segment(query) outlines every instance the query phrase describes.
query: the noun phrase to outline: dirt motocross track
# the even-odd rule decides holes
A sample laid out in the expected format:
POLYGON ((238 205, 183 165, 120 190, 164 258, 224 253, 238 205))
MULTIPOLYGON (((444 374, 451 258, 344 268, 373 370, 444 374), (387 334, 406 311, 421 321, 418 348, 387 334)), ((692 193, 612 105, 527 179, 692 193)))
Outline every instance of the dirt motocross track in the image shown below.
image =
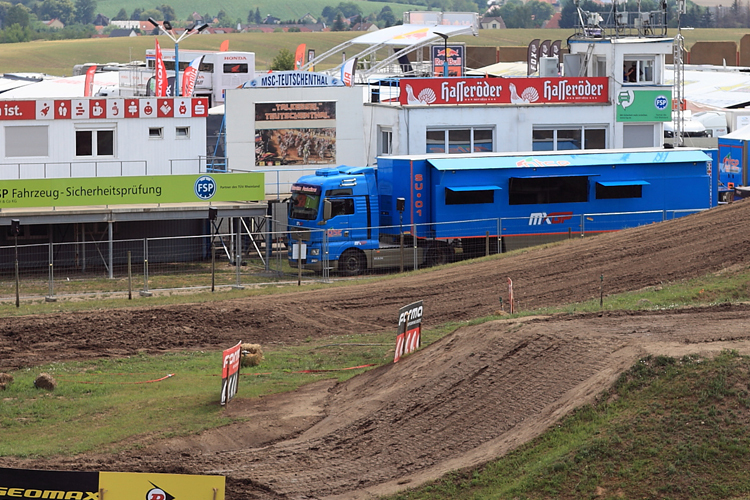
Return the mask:
MULTIPOLYGON (((418 485, 448 471, 481 464, 535 437, 576 406, 589 402, 638 359, 647 354, 708 354, 729 348, 750 354, 750 305, 721 305, 685 310, 584 314, 496 321, 462 329, 397 363, 381 366, 341 384, 319 382, 292 394, 231 402, 226 412, 249 417, 249 421, 192 437, 154 443, 146 449, 118 454, 32 460, 0 458, 0 466, 12 467, 215 474, 227 476, 227 499, 364 499, 418 485)), ((499 306, 498 296, 507 296, 506 277, 511 277, 522 310, 599 298, 602 275, 605 295, 651 287, 712 273, 732 273, 750 266, 750 202, 740 202, 677 220, 571 242, 557 246, 375 283, 198 305, 103 311, 0 319, 0 371, 61 360, 183 349, 222 349, 240 339, 268 346, 335 334, 393 331, 397 308, 417 299, 425 300, 425 327, 492 314, 499 306)))

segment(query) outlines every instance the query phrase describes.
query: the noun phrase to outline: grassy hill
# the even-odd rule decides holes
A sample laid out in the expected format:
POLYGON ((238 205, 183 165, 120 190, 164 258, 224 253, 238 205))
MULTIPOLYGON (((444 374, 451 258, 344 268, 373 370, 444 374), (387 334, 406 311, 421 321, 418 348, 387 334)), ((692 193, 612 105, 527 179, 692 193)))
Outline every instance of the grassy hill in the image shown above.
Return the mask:
MULTIPOLYGON (((197 12, 202 15, 208 13, 215 16, 221 8, 232 18, 240 18, 244 24, 247 19, 250 9, 254 13, 257 7, 263 17, 269 14, 282 20, 293 19, 298 19, 309 13, 316 17, 320 15, 324 7, 338 5, 340 0, 307 0, 303 2, 296 0, 255 0, 248 2, 240 0, 224 0, 218 3, 208 0, 172 0, 168 1, 158 0, 140 0, 136 1, 110 0, 97 0, 97 12, 112 17, 123 7, 130 15, 134 9, 139 7, 145 10, 149 10, 165 3, 173 7, 178 19, 185 20, 192 12, 197 12)), ((390 6, 396 18, 401 20, 404 10, 420 10, 411 5, 387 2, 372 2, 361 0, 354 0, 360 7, 364 15, 379 13, 385 5, 390 6)))
POLYGON ((750 359, 732 352, 726 352, 714 359, 655 357, 644 358, 623 375, 610 390, 601 395, 597 405, 582 407, 540 437, 482 468, 450 474, 438 481, 418 489, 391 497, 392 500, 535 499, 580 499, 587 498, 616 499, 693 499, 746 498, 750 487, 750 477, 746 472, 750 462, 750 440, 746 431, 748 406, 747 377, 750 359))
MULTIPOLYGON (((10 44, 0 44, 0 72, 41 72, 54 75, 71 75, 74 64, 90 62, 102 63, 113 62, 125 62, 144 59, 146 49, 154 46, 154 37, 144 36, 135 38, 91 39, 50 42, 34 42, 10 44)), ((195 35, 180 43, 181 49, 196 49, 217 50, 222 41, 229 40, 230 50, 252 51, 256 53, 256 70, 263 71, 268 68, 272 60, 283 47, 292 51, 302 42, 319 54, 360 34, 353 32, 327 32, 323 33, 246 33, 226 35, 195 35)), ((467 36, 455 37, 456 41, 472 46, 525 46, 534 38, 565 40, 572 34, 572 30, 537 30, 511 29, 505 30, 480 30, 478 37, 467 36)), ((740 29, 704 29, 684 31, 687 48, 699 40, 707 41, 718 40, 738 41, 748 32, 740 29)), ((171 42, 165 37, 161 37, 162 47, 171 48, 171 42)))

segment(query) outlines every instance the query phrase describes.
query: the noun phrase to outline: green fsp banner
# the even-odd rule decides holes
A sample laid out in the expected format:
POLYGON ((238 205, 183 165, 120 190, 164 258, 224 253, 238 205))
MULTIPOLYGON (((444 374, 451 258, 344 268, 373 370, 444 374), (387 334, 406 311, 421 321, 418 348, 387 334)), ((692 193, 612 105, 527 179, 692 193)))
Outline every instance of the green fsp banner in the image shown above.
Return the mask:
POLYGON ((617 95, 617 122, 667 122, 672 120, 671 112, 672 110, 672 95, 671 90, 635 90, 623 88, 617 95))
POLYGON ((253 173, 221 173, 181 175, 116 177, 33 179, 0 181, 0 208, 31 208, 73 206, 141 204, 204 202, 219 201, 259 201, 265 199, 264 174, 259 172, 253 173))

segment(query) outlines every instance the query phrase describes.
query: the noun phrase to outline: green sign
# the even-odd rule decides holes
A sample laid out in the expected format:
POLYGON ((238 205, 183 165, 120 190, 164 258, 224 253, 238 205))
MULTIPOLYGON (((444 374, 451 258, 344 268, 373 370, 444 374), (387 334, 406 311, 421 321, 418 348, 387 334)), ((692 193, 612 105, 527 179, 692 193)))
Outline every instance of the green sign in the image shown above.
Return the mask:
POLYGON ((622 88, 617 96, 617 122, 665 122, 672 121, 671 111, 672 109, 672 95, 671 90, 634 90, 622 88))
POLYGON ((0 181, 0 208, 26 208, 39 207, 175 203, 225 201, 259 201, 265 199, 264 173, 220 173, 183 175, 82 178, 65 178, 43 179, 9 180, 0 181))

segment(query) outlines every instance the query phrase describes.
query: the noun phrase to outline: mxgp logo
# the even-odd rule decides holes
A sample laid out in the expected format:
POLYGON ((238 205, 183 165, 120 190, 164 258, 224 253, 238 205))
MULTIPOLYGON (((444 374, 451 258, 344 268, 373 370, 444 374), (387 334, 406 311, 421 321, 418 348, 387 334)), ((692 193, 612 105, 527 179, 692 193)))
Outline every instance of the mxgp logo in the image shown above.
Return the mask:
POLYGON ((572 218, 572 212, 556 212, 548 214, 543 212, 537 213, 532 213, 529 218, 529 225, 542 225, 543 223, 550 224, 559 224, 563 222, 572 218))

